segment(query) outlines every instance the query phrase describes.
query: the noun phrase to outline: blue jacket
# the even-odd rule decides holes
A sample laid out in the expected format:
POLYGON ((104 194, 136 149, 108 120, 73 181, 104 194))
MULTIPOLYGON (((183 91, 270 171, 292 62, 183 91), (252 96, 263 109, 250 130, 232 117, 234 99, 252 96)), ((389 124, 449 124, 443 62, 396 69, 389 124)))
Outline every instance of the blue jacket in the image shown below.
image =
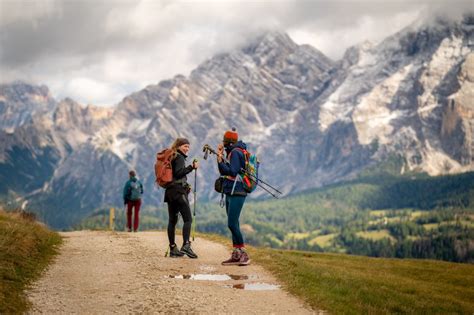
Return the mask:
MULTIPOLYGON (((240 148, 246 150, 247 147, 245 143, 239 140, 236 144, 229 148, 226 148, 228 162, 224 162, 218 163, 218 167, 220 175, 224 176, 228 176, 235 177, 239 174, 241 169, 245 168, 245 157, 242 151, 235 148, 240 148)), ((228 179, 227 178, 224 180, 223 187, 224 193, 230 195, 232 191, 234 184, 234 180, 228 179)), ((243 187, 242 181, 237 180, 234 191, 233 195, 247 196, 247 194, 243 187)))
POLYGON ((138 182, 140 187, 141 193, 142 195, 143 193, 143 186, 141 182, 135 177, 132 177, 126 182, 123 190, 123 196, 124 204, 129 202, 130 201, 131 187, 131 182, 138 182))

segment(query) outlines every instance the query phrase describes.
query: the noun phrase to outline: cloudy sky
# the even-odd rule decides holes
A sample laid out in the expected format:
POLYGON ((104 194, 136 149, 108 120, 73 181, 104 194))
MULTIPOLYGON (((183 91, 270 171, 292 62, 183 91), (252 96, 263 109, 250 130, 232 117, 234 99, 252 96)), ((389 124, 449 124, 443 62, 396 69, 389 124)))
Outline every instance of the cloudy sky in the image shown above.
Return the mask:
POLYGON ((257 34, 269 30, 285 31, 299 44, 310 44, 335 60, 341 57, 347 47, 368 40, 376 42, 415 21, 440 12, 456 18, 473 8, 473 0, 364 0, 252 0, 194 0, 21 0, 0 0, 0 83, 22 80, 33 84, 46 84, 58 100, 68 96, 84 104, 113 105, 132 92, 178 74, 186 75, 201 62, 219 52, 235 49, 257 34))

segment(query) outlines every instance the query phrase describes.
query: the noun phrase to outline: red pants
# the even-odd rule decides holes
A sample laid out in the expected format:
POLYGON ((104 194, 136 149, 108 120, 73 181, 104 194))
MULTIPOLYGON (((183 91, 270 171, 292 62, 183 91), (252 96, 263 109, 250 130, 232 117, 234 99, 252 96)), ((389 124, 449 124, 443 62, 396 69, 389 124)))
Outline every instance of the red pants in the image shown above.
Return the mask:
POLYGON ((137 231, 139 224, 139 212, 141 204, 141 199, 134 201, 128 201, 127 204, 127 227, 130 231, 132 224, 132 208, 134 208, 134 214, 133 231, 137 231))

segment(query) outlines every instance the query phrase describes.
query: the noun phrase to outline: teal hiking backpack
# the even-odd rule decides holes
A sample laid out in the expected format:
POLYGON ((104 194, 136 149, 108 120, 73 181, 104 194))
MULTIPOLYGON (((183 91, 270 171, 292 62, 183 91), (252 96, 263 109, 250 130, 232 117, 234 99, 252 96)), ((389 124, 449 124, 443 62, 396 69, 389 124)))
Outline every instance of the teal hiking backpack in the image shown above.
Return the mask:
POLYGON ((130 184, 130 200, 135 201, 141 199, 141 186, 139 181, 138 180, 136 181, 131 181, 130 184))
MULTIPOLYGON (((252 154, 246 150, 239 148, 235 148, 240 151, 244 154, 245 160, 245 168, 241 170, 240 176, 243 186, 244 190, 248 193, 253 192, 256 188, 258 184, 258 171, 260 162, 255 154, 252 154)), ((235 189, 235 184, 234 187, 235 189)))

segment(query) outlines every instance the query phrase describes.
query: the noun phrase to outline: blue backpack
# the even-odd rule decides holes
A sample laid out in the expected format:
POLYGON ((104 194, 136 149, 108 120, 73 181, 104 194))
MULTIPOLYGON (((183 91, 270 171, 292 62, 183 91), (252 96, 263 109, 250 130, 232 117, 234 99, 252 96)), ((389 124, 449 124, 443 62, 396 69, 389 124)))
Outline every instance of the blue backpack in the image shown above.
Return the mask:
POLYGON ((141 199, 141 192, 142 194, 141 186, 140 182, 138 180, 136 181, 131 181, 130 184, 130 199, 131 201, 135 201, 141 199))

